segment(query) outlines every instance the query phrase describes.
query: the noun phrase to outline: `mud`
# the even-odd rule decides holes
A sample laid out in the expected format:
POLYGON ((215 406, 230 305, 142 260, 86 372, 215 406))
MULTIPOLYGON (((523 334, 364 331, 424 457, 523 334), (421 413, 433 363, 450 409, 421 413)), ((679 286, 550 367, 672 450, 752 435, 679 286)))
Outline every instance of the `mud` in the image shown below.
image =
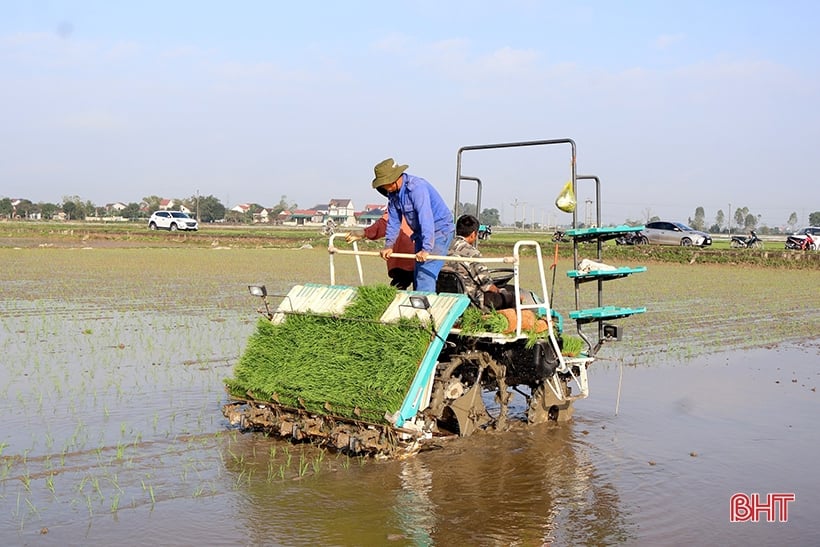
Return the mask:
MULTIPOLYGON (((229 250, 218 267, 207 250, 82 250, 36 249, 0 251, 4 267, 0 273, 0 410, 5 420, 0 432, 0 543, 5 545, 156 544, 307 545, 506 545, 813 544, 820 531, 816 508, 820 502, 820 473, 816 466, 820 340, 815 336, 748 349, 725 343, 722 351, 663 352, 662 334, 671 346, 689 344, 703 326, 681 323, 664 332, 635 330, 590 369, 590 398, 577 402, 571 422, 528 427, 514 422, 510 431, 447 441, 410 459, 386 462, 353 458, 229 429, 220 411, 226 398, 222 386, 253 327, 256 302, 247 295, 245 285, 264 280, 272 291, 315 274, 326 262, 312 266, 283 253, 229 250), (729 523, 729 497, 736 493, 795 493, 786 522, 729 523), (631 346, 641 349, 639 365, 625 358, 631 346)), ((735 322, 714 320, 708 328, 733 335, 735 322)), ((818 323, 810 295, 801 318, 818 323)), ((524 413, 522 397, 513 401, 513 415, 524 413)), ((754 301, 756 315, 767 309, 764 301, 754 301)), ((754 328, 769 329, 763 314, 754 328)), ((731 271, 737 282, 744 283, 744 272, 731 271)))

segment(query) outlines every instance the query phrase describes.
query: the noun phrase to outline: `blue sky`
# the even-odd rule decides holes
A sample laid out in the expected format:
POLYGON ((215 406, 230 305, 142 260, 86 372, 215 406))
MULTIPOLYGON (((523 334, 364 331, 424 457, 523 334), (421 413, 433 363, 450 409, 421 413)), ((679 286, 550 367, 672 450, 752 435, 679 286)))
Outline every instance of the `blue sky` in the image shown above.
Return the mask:
MULTIPOLYGON (((357 208, 382 200, 370 186, 374 165, 388 156, 411 166, 408 171, 432 181, 449 204, 453 202, 457 151, 461 146, 570 137, 576 142, 578 173, 600 176, 604 222, 612 224, 653 215, 684 222, 701 205, 710 223, 719 209, 746 207, 770 226, 783 226, 794 211, 803 225, 811 212, 820 211, 820 186, 813 177, 820 169, 820 49, 817 38, 820 4, 809 1, 758 2, 478 1, 335 2, 95 1, 0 1, 0 196, 54 202, 73 194, 97 204, 137 201, 146 196, 184 197, 213 194, 229 206, 248 201, 272 207, 284 195, 304 208, 336 198, 352 198, 357 208)), ((463 173, 482 179, 482 208, 497 208, 507 222, 519 219, 566 223, 572 217, 555 209, 554 199, 569 175, 569 147, 466 153, 463 173)), ((584 183, 578 196, 582 217, 593 186, 584 183)), ((474 187, 463 186, 462 201, 473 201, 474 187)))

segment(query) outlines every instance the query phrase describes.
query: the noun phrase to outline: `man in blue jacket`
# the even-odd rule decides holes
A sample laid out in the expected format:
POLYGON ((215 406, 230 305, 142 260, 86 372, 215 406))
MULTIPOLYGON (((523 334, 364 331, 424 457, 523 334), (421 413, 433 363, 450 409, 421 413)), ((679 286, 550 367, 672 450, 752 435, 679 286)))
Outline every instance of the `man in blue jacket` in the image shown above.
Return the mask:
POLYGON ((385 238, 385 246, 380 252, 381 257, 387 260, 393 252, 393 245, 398 237, 403 217, 413 232, 412 238, 415 245, 415 257, 414 284, 415 290, 422 291, 435 292, 438 274, 445 263, 441 260, 427 260, 428 255, 446 256, 455 231, 451 212, 436 189, 425 179, 406 173, 407 165, 397 165, 391 157, 375 165, 372 186, 388 198, 388 223, 385 238))

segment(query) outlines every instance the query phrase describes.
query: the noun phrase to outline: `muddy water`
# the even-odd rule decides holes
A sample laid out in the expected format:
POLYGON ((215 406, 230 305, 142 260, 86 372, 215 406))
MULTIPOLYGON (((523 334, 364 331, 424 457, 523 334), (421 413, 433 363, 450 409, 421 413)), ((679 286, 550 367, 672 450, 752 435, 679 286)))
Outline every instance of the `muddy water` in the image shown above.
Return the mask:
POLYGON ((392 540, 399 544, 556 545, 678 545, 753 544, 813 545, 820 529, 816 509, 820 500, 820 472, 814 464, 820 433, 815 423, 818 409, 818 346, 782 347, 718 355, 682 366, 625 369, 601 367, 594 372, 595 398, 579 404, 573 424, 517 429, 458 440, 407 461, 371 465, 276 489, 260 485, 249 491, 242 512, 257 541, 275 539, 285 544, 383 544, 392 540), (736 493, 790 492, 797 497, 789 506, 788 523, 729 523, 729 498, 736 493), (284 499, 299 499, 297 506, 282 510, 284 499))
POLYGON ((590 371, 591 397, 577 403, 574 420, 568 424, 524 427, 447 442, 412 459, 396 462, 359 460, 229 430, 221 416, 222 386, 254 325, 251 299, 230 295, 244 288, 240 282, 222 283, 229 272, 198 271, 195 293, 182 275, 154 278, 152 264, 131 260, 125 276, 108 255, 103 262, 111 270, 67 272, 56 286, 53 277, 34 275, 39 261, 3 264, 20 269, 13 284, 4 279, 0 313, 0 413, 0 545, 216 544, 251 545, 553 545, 769 544, 814 545, 819 532, 820 474, 815 464, 820 431, 817 427, 820 339, 674 360, 660 357, 645 365, 620 368, 615 360, 597 362, 590 371), (735 493, 795 493, 785 523, 729 523, 729 498, 735 493))

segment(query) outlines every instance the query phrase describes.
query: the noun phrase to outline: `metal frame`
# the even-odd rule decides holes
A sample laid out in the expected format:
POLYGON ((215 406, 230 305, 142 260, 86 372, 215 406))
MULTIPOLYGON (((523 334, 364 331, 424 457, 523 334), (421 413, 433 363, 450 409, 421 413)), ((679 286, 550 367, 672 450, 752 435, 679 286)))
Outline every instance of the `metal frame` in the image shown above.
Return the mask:
POLYGON ((460 195, 460 186, 462 181, 467 180, 476 182, 477 186, 476 209, 477 214, 476 217, 479 218, 481 209, 480 210, 481 201, 482 183, 479 178, 470 176, 458 176, 457 179, 455 193, 455 202, 453 210, 453 215, 454 221, 458 219, 460 215, 459 207, 460 205, 459 199, 460 195))
MULTIPOLYGON (((598 176, 592 175, 577 175, 575 179, 576 183, 581 180, 593 180, 595 184, 596 218, 596 227, 601 227, 601 201, 600 180, 598 176)), ((603 307, 603 279, 599 278, 597 281, 597 303, 598 307, 603 307)), ((577 270, 579 262, 578 259, 578 242, 576 238, 573 238, 573 269, 577 270)), ((575 301, 575 308, 580 310, 580 283, 574 283, 575 301)), ((576 328, 579 335, 588 345, 591 352, 593 347, 582 331, 581 323, 576 322, 576 328)), ((600 238, 596 238, 597 251, 596 257, 599 262, 602 258, 603 241, 600 238)), ((598 326, 597 339, 599 341, 603 339, 603 321, 597 321, 598 326)), ((573 215, 573 228, 577 229, 577 205, 573 215)), ((573 188, 576 196, 578 195, 577 188, 573 188)))
MULTIPOLYGON (((456 184, 454 214, 456 219, 458 216, 458 211, 460 195, 460 185, 462 180, 473 180, 478 182, 478 194, 476 203, 477 211, 480 215, 480 201, 481 183, 479 178, 462 175, 462 156, 464 152, 473 151, 525 147, 565 144, 569 144, 571 148, 571 178, 573 191, 576 191, 576 145, 573 139, 566 138, 552 139, 489 144, 465 146, 458 149, 457 155, 456 176, 456 184)), ((573 214, 573 225, 577 226, 576 211, 573 214)))

